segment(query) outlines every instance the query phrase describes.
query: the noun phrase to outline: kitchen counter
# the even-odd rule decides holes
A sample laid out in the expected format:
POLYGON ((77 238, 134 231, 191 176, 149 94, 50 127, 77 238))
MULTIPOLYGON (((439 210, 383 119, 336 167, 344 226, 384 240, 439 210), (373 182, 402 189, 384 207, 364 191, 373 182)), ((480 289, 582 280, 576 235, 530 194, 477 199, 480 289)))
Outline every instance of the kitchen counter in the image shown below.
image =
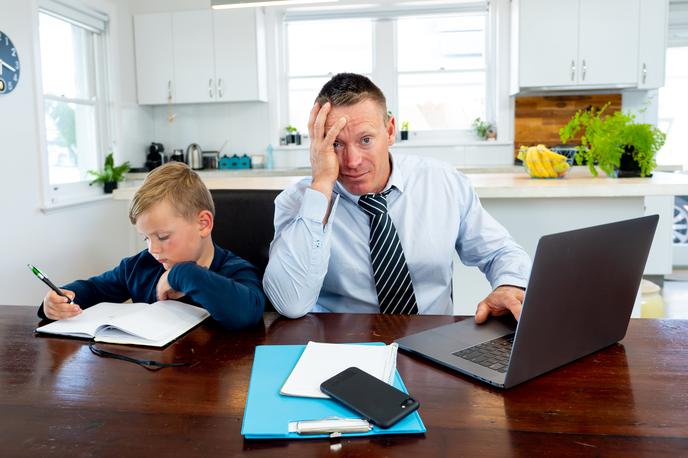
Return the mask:
MULTIPOLYGON (((602 175, 595 177, 591 175, 586 167, 573 167, 567 176, 561 179, 532 179, 518 166, 503 166, 501 167, 467 167, 461 169, 470 179, 480 198, 538 198, 619 197, 673 195, 688 195, 688 175, 679 173, 657 172, 650 178, 634 178, 612 179, 602 175)), ((198 171, 209 189, 284 189, 310 175, 310 167, 301 169, 271 169, 225 170, 198 171)), ((113 194, 115 199, 130 200, 147 174, 141 174, 128 174, 127 179, 113 194)))

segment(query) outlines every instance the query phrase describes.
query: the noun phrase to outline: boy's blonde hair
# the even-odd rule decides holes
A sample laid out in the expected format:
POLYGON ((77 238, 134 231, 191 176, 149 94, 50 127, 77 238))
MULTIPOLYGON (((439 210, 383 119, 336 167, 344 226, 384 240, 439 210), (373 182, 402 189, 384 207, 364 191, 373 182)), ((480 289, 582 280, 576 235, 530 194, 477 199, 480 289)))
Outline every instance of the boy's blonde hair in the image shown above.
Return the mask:
POLYGON ((170 203, 180 216, 190 219, 196 216, 200 211, 207 210, 215 216, 215 207, 211 194, 197 173, 191 170, 189 166, 181 162, 174 161, 165 164, 155 169, 148 175, 143 184, 135 193, 129 211, 129 218, 132 224, 136 224, 137 219, 141 214, 157 204, 165 200, 170 203))

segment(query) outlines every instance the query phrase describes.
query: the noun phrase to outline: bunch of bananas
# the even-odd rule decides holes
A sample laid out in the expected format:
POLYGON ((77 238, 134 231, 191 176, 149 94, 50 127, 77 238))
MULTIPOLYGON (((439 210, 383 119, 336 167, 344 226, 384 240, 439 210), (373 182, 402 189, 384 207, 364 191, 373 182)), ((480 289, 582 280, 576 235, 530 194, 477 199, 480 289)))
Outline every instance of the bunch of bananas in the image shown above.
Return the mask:
POLYGON ((570 166, 567 160, 566 156, 553 152, 543 145, 539 145, 529 147, 521 146, 517 158, 523 161, 524 166, 531 177, 538 178, 556 178, 564 176, 570 166))

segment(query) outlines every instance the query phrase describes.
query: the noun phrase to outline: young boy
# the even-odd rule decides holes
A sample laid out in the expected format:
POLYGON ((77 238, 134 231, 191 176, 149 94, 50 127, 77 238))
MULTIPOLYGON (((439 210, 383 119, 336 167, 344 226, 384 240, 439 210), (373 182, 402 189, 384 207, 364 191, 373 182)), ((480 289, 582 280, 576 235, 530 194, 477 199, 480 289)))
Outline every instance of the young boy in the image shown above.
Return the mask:
POLYGON ((213 318, 229 329, 238 329, 253 325, 261 319, 265 303, 265 299, 257 269, 248 262, 213 243, 211 236, 215 210, 211 194, 196 173, 183 163, 170 162, 152 171, 133 198, 128 217, 146 241, 149 249, 123 260, 114 269, 86 280, 76 280, 61 289, 73 300, 71 304, 63 297, 49 289, 38 312, 39 317, 60 320, 78 315, 83 309, 101 302, 123 302, 127 300, 150 303, 160 300, 174 299, 204 307, 213 318))

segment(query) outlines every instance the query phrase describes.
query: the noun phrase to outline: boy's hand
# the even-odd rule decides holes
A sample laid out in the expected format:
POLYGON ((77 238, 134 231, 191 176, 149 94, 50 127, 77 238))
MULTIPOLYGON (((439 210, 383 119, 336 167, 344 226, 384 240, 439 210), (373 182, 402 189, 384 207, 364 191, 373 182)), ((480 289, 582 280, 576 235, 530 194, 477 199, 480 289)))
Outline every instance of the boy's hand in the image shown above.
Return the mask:
MULTIPOLYGON (((73 317, 81 313, 82 309, 75 303, 68 303, 67 298, 59 295, 50 289, 43 300, 43 310, 47 318, 54 320, 59 320, 73 317)), ((75 293, 73 291, 62 289, 63 292, 73 301, 75 297, 75 293)))
POLYGON ((169 285, 168 281, 168 277, 169 271, 165 271, 158 281, 157 288, 157 299, 161 301, 171 299, 177 299, 184 296, 184 293, 179 292, 175 290, 169 285))

